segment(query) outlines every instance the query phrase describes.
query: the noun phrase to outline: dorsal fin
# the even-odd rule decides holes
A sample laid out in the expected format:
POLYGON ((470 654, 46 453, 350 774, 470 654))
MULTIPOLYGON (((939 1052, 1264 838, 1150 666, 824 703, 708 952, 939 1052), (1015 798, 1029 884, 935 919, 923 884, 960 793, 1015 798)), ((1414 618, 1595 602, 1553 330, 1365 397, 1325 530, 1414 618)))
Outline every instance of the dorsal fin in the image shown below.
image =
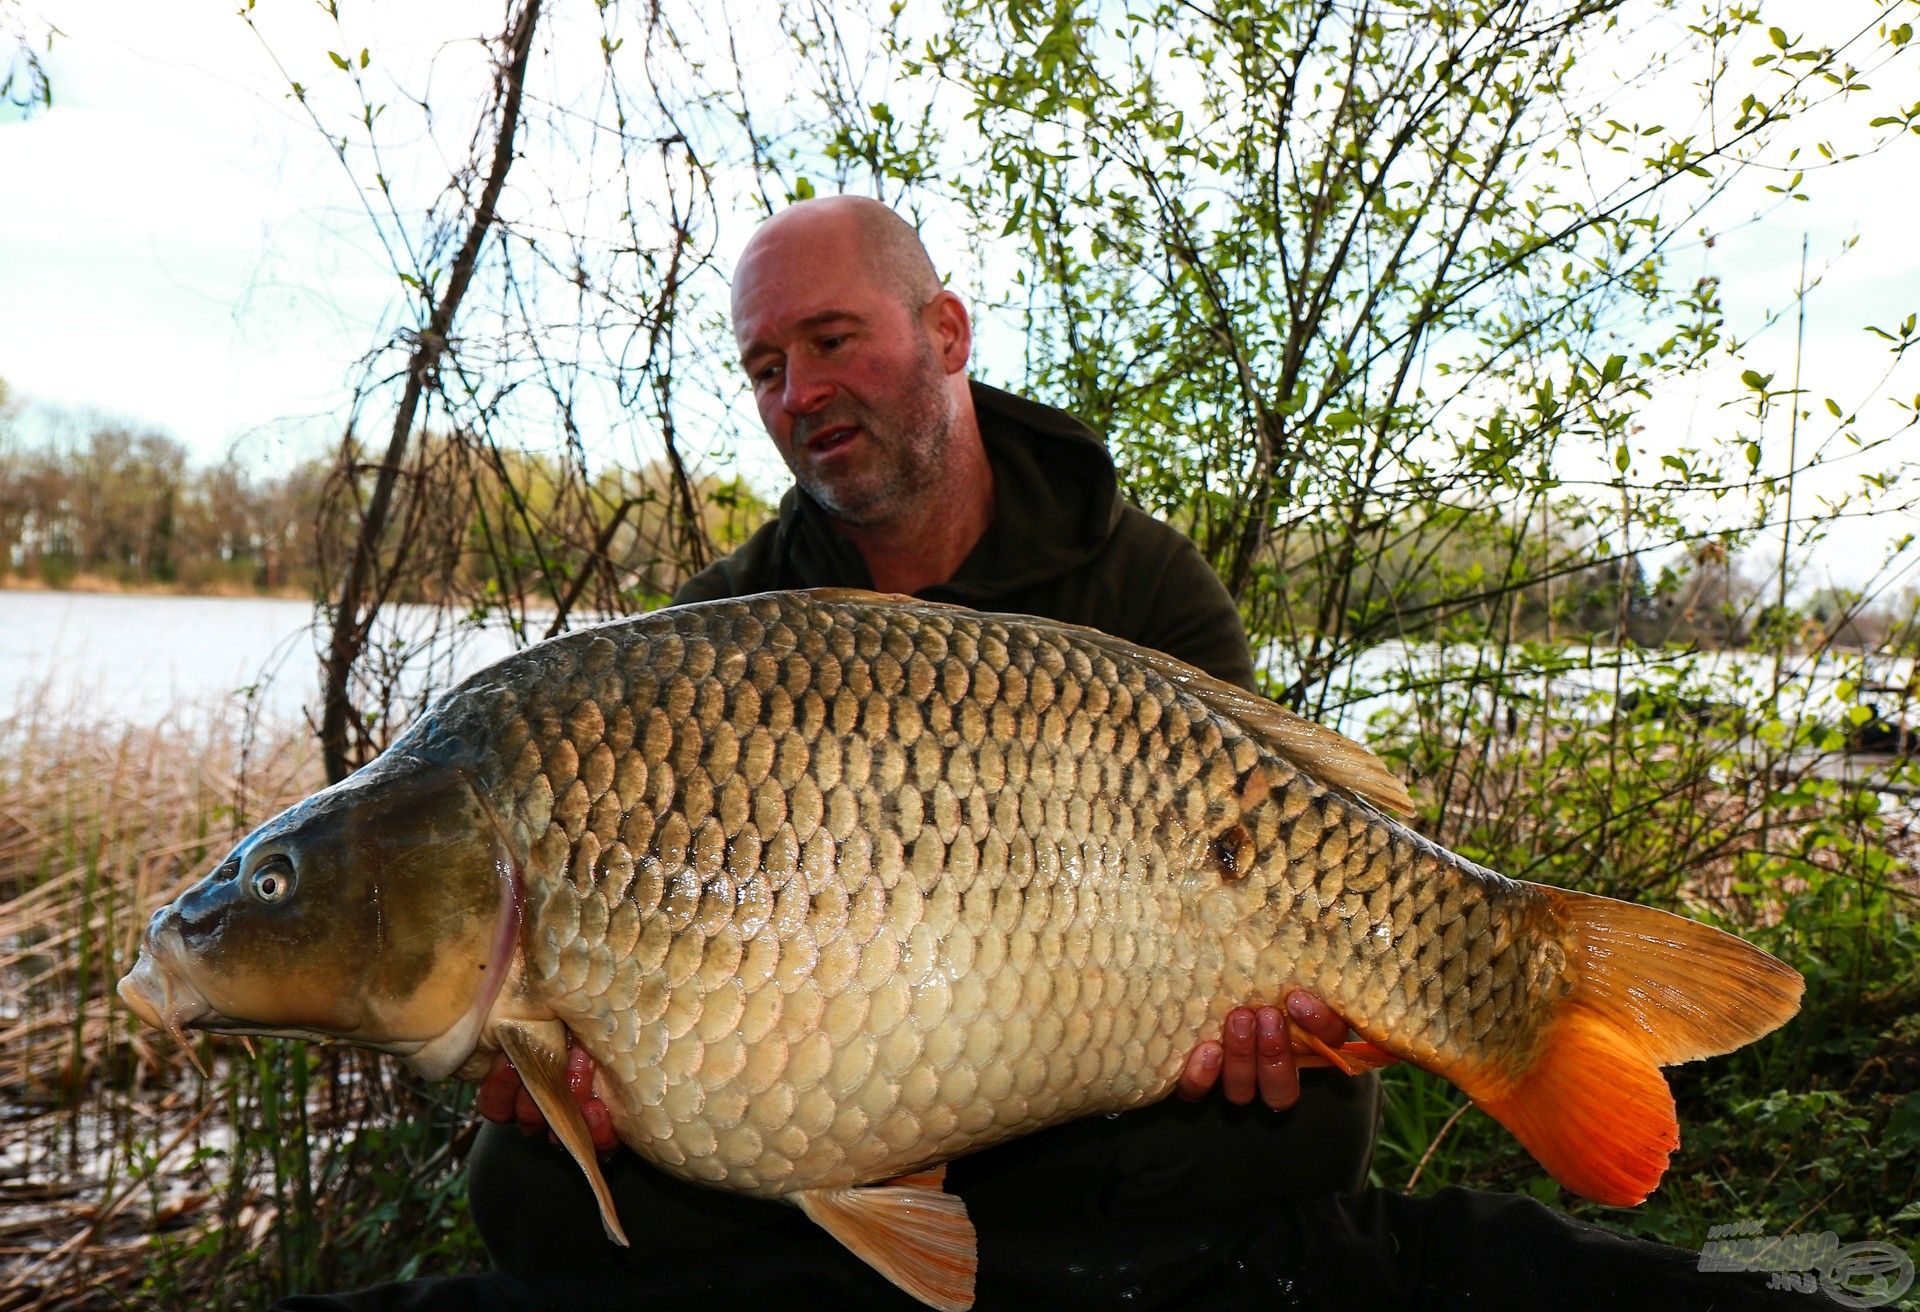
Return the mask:
MULTIPOLYGON (((1323 784, 1400 815, 1412 815, 1415 806, 1404 784, 1366 747, 1262 697, 1217 678, 1174 657, 1092 628, 1032 616, 975 612, 986 618, 1068 633, 1129 663, 1145 666, 1193 696, 1214 711, 1238 722, 1270 749, 1323 784)), ((893 594, 837 588, 805 590, 807 596, 824 603, 845 603, 952 611, 966 608, 893 594)))

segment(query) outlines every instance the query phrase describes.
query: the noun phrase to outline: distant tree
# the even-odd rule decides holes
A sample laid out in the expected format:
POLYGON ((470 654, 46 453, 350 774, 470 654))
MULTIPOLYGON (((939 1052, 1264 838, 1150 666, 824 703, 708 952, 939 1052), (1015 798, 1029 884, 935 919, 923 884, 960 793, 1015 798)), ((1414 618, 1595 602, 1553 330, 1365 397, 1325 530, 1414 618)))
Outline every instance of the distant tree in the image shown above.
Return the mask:
POLYGON ((19 570, 24 555, 24 544, 33 505, 28 496, 32 458, 18 430, 18 403, 12 398, 8 384, 0 377, 0 577, 19 570))
POLYGON ((131 586, 161 585, 189 589, 305 589, 313 578, 326 464, 312 459, 275 472, 256 468, 234 453, 209 468, 193 468, 181 443, 166 435, 129 426, 119 421, 53 411, 38 413, 30 440, 21 421, 25 407, 7 401, 0 383, 0 574, 60 585, 82 575, 131 586))
POLYGON ((66 504, 75 565, 80 569, 101 571, 126 580, 171 581, 178 505, 186 469, 186 449, 176 440, 155 432, 139 432, 110 423, 90 428, 66 456, 69 477, 66 504))

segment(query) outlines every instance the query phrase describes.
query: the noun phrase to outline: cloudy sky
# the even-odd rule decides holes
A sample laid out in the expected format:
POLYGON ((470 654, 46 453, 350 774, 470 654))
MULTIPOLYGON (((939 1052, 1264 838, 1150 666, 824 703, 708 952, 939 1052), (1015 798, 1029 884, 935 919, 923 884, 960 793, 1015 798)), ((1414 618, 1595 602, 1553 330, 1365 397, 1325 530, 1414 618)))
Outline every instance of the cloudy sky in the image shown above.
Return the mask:
MULTIPOLYGON (((0 194, 7 198, 0 233, 0 377, 29 402, 107 413, 164 428, 209 460, 243 439, 259 454, 311 445, 335 430, 354 361, 390 327, 398 289, 351 181, 285 87, 289 76, 316 85, 327 78, 326 51, 358 40, 337 28, 305 0, 265 0, 256 11, 265 42, 224 3, 96 0, 27 6, 26 14, 61 29, 47 63, 56 89, 52 111, 0 118, 0 194)), ((1680 251, 1679 271, 1717 274, 1736 327, 1751 332, 1789 301, 1805 237, 1825 282, 1809 302, 1803 367, 1817 396, 1836 395, 1849 408, 1879 380, 1884 358, 1863 324, 1895 324, 1920 307, 1920 244, 1910 237, 1920 200, 1920 158, 1909 144, 1835 178, 1813 178, 1812 203, 1769 207, 1757 188, 1714 215, 1715 243, 1680 251)), ((463 85, 483 55, 477 39, 501 27, 499 0, 410 0, 378 9, 375 50, 415 88, 463 85)), ((1725 425, 1725 376, 1696 391, 1657 398, 1645 415, 1654 440, 1725 425)), ((1757 337, 1747 363, 1787 379, 1794 368, 1792 316, 1757 337)), ((1878 544, 1855 534, 1831 562, 1846 577, 1878 544)), ((397 144, 431 173, 436 145, 426 138, 397 144)))
MULTIPOLYGON (((257 429, 300 431, 303 419, 338 412, 351 363, 374 342, 395 285, 345 172, 292 98, 268 51, 227 4, 154 5, 131 0, 46 10, 61 31, 48 61, 55 107, 0 127, 0 172, 11 198, 0 246, 0 377, 31 401, 107 412, 160 426, 208 458, 257 429)), ((414 30, 482 33, 496 5, 417 5, 407 13, 414 30)), ((284 22, 316 7, 280 5, 286 50, 326 50, 330 35, 313 22, 284 22)))

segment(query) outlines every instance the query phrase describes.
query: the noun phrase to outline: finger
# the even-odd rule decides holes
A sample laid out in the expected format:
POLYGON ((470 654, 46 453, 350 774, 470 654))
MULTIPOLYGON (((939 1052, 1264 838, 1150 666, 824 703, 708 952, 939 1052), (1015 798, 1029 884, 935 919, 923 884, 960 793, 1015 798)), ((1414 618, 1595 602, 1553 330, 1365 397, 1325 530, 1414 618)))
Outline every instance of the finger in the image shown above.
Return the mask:
POLYGON ((1255 1017, 1252 1009, 1241 1007, 1229 1012, 1223 1030, 1224 1058, 1222 1072, 1222 1090, 1229 1101, 1239 1106, 1251 1101, 1256 1091, 1257 1081, 1255 1069, 1255 1017))
POLYGON ((1257 1078, 1260 1097, 1268 1106, 1277 1111, 1286 1110, 1297 1101, 1300 1091, 1295 1059, 1285 1021, 1278 1008, 1261 1008, 1257 1016, 1257 1078))
POLYGON ((593 1057, 580 1047, 569 1047, 566 1071, 568 1087, 575 1099, 584 1105, 593 1098, 593 1086, 596 1068, 593 1057))
POLYGON ((547 1125, 544 1115, 540 1111, 531 1094, 523 1086, 518 1090, 515 1102, 515 1118, 522 1133, 536 1136, 545 1133, 547 1125))
POLYGON ((1327 1005, 1314 995, 1299 989, 1289 993, 1286 1000, 1288 1014, 1307 1031, 1331 1046, 1347 1041, 1349 1028, 1344 1018, 1334 1013, 1327 1005))
POLYGON ((502 1125, 512 1123, 515 1118, 515 1100, 521 1086, 517 1073, 504 1056, 500 1054, 495 1060, 478 1088, 475 1106, 479 1115, 488 1120, 502 1125))
POLYGON ((594 1099, 582 1104, 582 1113, 590 1134, 596 1153, 603 1157, 609 1155, 620 1146, 613 1127, 609 1110, 601 1100, 594 1099))
POLYGON ((1211 1091, 1219 1080, 1224 1050, 1218 1041, 1206 1040, 1197 1045, 1190 1053, 1183 1069, 1177 1088, 1180 1097, 1189 1101, 1197 1100, 1211 1091))

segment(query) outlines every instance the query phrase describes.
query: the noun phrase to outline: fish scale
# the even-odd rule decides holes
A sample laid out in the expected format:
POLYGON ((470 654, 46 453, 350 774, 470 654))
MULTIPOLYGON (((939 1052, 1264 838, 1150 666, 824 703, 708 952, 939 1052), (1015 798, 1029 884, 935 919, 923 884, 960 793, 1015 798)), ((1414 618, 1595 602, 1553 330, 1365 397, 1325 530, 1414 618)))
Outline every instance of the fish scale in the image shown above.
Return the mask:
MULTIPOLYGON (((376 762, 255 830, 207 878, 155 915, 121 996, 154 1025, 340 1038, 400 1054, 424 1074, 479 1076, 502 1049, 592 1186, 610 1237, 626 1242, 565 1071, 568 1036, 597 1062, 596 1086, 621 1140, 672 1175, 796 1205, 902 1288, 941 1309, 970 1305, 977 1259, 964 1208, 925 1167, 1063 1120, 1158 1100, 1232 1007, 1309 989, 1380 1050, 1447 1076, 1506 1126, 1567 1186, 1605 1203, 1637 1203, 1656 1185, 1679 1134, 1661 1065, 1732 1051, 1792 1016, 1803 986, 1797 973, 1734 937, 1661 911, 1505 878, 1434 845, 1386 813, 1411 813, 1407 792, 1363 747, 1167 657, 1083 628, 857 593, 810 591, 676 608, 537 644, 452 688, 376 762)), ((1350 1070, 1360 1055, 1319 1049, 1350 1070)))
POLYGON ((1238 1003, 1304 986, 1422 1061, 1531 1056, 1555 926, 1511 904, 1496 936, 1465 932, 1492 894, 1525 904, 1522 888, 1443 853, 1363 804, 1340 797, 1258 743, 1238 724, 1155 670, 1122 667, 1074 633, 936 608, 874 608, 771 596, 678 611, 549 643, 545 662, 441 710, 439 732, 477 743, 498 736, 509 823, 527 851, 528 975, 603 1069, 601 1087, 622 1138, 673 1174, 765 1196, 889 1177, 1069 1117, 1142 1105, 1170 1091, 1186 1053, 1238 1003), (1213 848, 1228 828, 1250 849, 1245 870, 1224 874, 1213 848))

